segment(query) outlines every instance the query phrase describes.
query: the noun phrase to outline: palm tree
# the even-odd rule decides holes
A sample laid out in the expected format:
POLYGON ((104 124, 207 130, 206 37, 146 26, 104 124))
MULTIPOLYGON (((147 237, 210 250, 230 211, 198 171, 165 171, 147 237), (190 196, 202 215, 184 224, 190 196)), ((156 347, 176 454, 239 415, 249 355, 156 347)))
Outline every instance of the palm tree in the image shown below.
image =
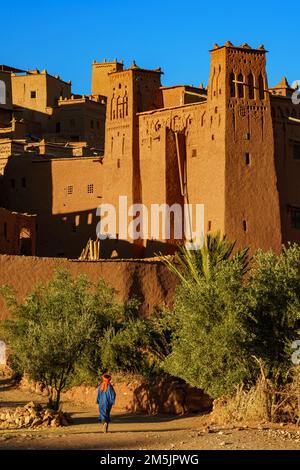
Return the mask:
POLYGON ((162 260, 166 265, 184 284, 188 285, 192 282, 198 284, 203 277, 208 280, 212 274, 213 268, 223 261, 229 260, 238 261, 242 264, 242 271, 243 275, 247 273, 250 260, 248 255, 249 253, 249 247, 237 251, 233 254, 236 242, 228 242, 225 235, 222 236, 219 231, 215 234, 207 234, 204 245, 199 250, 189 250, 184 246, 180 246, 179 251, 172 257, 166 256, 162 256, 162 260))

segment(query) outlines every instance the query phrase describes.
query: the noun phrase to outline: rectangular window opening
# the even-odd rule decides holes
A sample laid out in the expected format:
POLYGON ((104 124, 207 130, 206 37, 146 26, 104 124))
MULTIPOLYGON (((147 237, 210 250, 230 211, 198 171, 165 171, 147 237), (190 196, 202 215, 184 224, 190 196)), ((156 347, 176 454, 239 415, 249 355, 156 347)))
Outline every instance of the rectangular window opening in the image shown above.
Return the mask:
POLYGON ((296 160, 300 160, 300 142, 295 142, 293 148, 293 158, 296 160))
POLYGON ((300 229, 300 208, 292 208, 291 211, 291 228, 296 229, 300 229))
POLYGON ((245 153, 245 162, 248 167, 251 163, 251 161, 250 154, 249 153, 245 153))

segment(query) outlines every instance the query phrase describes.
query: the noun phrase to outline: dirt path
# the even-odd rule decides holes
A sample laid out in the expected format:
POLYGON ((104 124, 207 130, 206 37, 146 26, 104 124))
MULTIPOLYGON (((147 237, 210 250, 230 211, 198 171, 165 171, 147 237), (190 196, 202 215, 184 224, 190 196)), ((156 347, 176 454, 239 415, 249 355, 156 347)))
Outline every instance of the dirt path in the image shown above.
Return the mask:
MULTIPOLYGON (((113 421, 109 433, 104 436, 97 421, 97 407, 91 408, 72 403, 64 403, 64 410, 72 414, 73 424, 67 427, 50 430, 0 430, 0 449, 61 449, 134 450, 138 449, 145 450, 211 450, 216 449, 220 450, 273 449, 291 449, 300 450, 300 432, 295 428, 289 428, 285 427, 268 429, 248 428, 244 429, 234 429, 215 427, 208 429, 207 424, 207 416, 190 416, 184 417, 132 415, 126 414, 112 414, 113 421)), ((0 407, 12 407, 21 406, 30 401, 44 403, 44 397, 20 390, 8 380, 0 380, 0 407)))

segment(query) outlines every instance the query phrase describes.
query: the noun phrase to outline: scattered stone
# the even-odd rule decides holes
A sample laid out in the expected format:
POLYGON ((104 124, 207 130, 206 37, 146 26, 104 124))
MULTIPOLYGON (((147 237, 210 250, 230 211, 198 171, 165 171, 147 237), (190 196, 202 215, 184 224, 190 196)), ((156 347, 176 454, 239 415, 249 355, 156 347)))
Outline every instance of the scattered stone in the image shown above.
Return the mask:
POLYGON ((52 410, 43 407, 39 404, 35 404, 34 402, 30 402, 23 407, 24 408, 19 407, 14 410, 3 410, 0 416, 0 428, 9 429, 17 427, 20 428, 53 427, 68 426, 71 421, 67 414, 65 414, 60 411, 56 412, 52 410))

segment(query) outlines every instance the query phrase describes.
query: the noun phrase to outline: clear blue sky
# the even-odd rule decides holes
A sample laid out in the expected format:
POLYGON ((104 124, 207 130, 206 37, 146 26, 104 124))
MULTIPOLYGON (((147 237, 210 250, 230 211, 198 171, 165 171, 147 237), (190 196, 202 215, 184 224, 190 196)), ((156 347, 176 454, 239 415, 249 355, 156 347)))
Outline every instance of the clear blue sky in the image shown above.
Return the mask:
POLYGON ((238 1, 162 0, 88 0, 84 1, 50 0, 16 0, 12 2, 1 2, 0 19, 1 46, 0 63, 27 69, 35 68, 46 69, 53 74, 59 74, 65 80, 72 79, 74 92, 88 94, 90 90, 91 70, 92 59, 124 59, 126 65, 130 65, 134 58, 139 66, 147 68, 155 68, 161 66, 164 72, 163 85, 170 85, 178 83, 198 85, 202 82, 207 85, 209 66, 209 50, 215 42, 222 44, 228 40, 237 45, 247 42, 253 47, 258 47, 262 42, 269 51, 268 58, 269 85, 274 85, 285 74, 290 82, 300 78, 298 31, 299 31, 299 17, 297 3, 287 2, 279 9, 277 1, 261 0, 238 1))

